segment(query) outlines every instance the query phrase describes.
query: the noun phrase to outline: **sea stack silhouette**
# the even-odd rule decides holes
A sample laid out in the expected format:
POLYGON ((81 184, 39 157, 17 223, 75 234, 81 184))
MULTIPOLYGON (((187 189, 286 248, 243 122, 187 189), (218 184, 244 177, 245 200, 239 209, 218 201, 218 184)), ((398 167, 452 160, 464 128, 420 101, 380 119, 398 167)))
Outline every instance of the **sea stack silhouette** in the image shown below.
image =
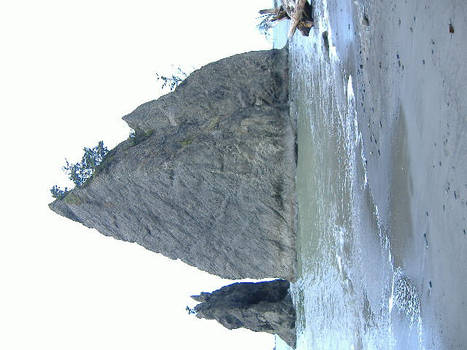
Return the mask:
MULTIPOLYGON (((288 52, 286 48, 281 50, 256 51, 235 55, 207 65, 194 72, 172 92, 140 106, 123 118, 135 132, 134 136, 122 142, 108 153, 93 175, 83 186, 75 188, 63 197, 49 204, 51 209, 61 215, 116 239, 137 243, 150 250, 184 262, 215 275, 230 279, 255 278, 276 278, 294 281, 296 265, 295 235, 297 210, 295 192, 296 152, 296 121, 289 115, 288 98, 288 52)), ((280 310, 289 310, 293 307, 290 297, 286 301, 290 308, 281 306, 280 310)))

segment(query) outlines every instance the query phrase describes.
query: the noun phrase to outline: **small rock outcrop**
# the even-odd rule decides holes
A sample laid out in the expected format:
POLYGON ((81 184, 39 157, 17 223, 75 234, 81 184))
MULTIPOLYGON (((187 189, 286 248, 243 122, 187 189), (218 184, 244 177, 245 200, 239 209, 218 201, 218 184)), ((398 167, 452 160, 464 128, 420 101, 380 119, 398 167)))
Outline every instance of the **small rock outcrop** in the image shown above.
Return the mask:
POLYGON ((288 101, 288 52, 284 49, 244 53, 214 62, 192 73, 175 91, 143 105, 123 118, 135 132, 135 136, 121 143, 108 154, 93 176, 82 187, 74 189, 62 199, 55 200, 50 206, 53 211, 109 236, 138 244, 173 259, 179 259, 202 270, 230 279, 271 277, 293 279, 295 268, 295 163, 295 121, 289 116, 288 101))
POLYGON ((282 280, 276 280, 274 281, 251 283, 237 283, 226 286, 211 293, 202 293, 196 296, 192 296, 193 299, 200 302, 194 309, 197 317, 207 319, 215 319, 225 327, 229 329, 246 328, 256 332, 265 332, 278 335, 291 347, 295 347, 296 339, 295 322, 296 316, 289 290, 290 285, 288 281, 282 280))

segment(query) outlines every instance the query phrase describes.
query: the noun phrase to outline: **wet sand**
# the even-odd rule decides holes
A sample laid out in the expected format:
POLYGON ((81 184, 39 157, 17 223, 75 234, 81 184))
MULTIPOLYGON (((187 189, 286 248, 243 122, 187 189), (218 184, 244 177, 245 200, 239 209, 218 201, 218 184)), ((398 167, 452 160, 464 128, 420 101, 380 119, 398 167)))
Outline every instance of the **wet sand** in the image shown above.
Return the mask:
MULTIPOLYGON (((394 266, 402 268, 419 291, 423 324, 423 344, 426 349, 465 349, 467 345, 467 61, 467 2, 463 0, 451 0, 436 2, 428 0, 394 1, 352 1, 328 0, 328 7, 332 39, 338 53, 344 62, 345 74, 351 74, 356 98, 359 129, 363 138, 363 149, 367 164, 369 190, 378 209, 382 227, 390 240, 394 266)), ((402 342, 397 348, 405 348, 402 342)))

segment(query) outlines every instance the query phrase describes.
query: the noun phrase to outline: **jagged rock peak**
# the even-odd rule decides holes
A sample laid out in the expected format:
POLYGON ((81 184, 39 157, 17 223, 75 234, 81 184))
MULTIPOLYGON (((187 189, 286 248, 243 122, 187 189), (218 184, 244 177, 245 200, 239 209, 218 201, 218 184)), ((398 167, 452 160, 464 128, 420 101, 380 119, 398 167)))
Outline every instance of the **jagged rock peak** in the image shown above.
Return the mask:
POLYGON ((276 280, 274 281, 252 283, 244 282, 231 284, 211 293, 204 292, 196 296, 192 296, 193 299, 202 303, 195 306, 194 311, 198 318, 211 319, 215 319, 225 327, 229 329, 246 328, 258 332, 265 332, 279 335, 290 347, 295 347, 296 339, 295 321, 296 317, 295 311, 289 291, 290 285, 288 281, 282 280, 276 280))
POLYGON ((141 106, 124 118, 137 135, 123 142, 110 152, 91 179, 81 188, 75 188, 64 198, 50 203, 50 208, 61 215, 95 229, 103 234, 138 244, 173 259, 179 259, 202 270, 230 279, 275 277, 293 280, 295 269, 295 156, 295 121, 289 116, 288 93, 287 49, 243 53, 209 64, 192 74, 173 92, 141 106))

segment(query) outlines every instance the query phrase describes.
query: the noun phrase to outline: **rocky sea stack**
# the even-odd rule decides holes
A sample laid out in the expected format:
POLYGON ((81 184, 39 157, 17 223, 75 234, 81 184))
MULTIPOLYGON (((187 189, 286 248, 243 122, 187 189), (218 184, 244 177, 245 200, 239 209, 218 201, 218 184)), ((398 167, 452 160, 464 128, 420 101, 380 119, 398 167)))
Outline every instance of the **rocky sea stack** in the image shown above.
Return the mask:
POLYGON ((276 277, 290 280, 294 278, 296 256, 295 249, 296 203, 295 199, 296 125, 288 110, 288 71, 287 50, 255 51, 233 56, 208 65, 193 73, 173 92, 142 105, 124 119, 136 134, 111 150, 92 176, 85 184, 50 204, 50 208, 61 215, 95 229, 105 235, 136 243, 173 259, 179 259, 202 270, 230 279, 276 277))
POLYGON ((294 348, 296 343, 295 322, 296 316, 289 290, 290 282, 283 280, 277 280, 273 281, 252 283, 236 283, 222 288, 211 293, 202 293, 196 296, 192 296, 193 299, 200 302, 193 310, 198 318, 215 319, 225 327, 229 329, 246 328, 258 332, 265 332, 278 335, 290 346, 294 348))

